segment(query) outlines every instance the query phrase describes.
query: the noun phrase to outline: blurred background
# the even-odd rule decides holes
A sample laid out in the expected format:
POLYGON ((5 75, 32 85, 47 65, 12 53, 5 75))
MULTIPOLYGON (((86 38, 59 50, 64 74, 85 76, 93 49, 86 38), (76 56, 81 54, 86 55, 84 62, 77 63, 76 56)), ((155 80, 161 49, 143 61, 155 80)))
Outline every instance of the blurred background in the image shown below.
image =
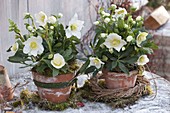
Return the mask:
POLYGON ((25 12, 31 13, 34 17, 34 14, 40 11, 45 12, 48 16, 51 14, 57 15, 55 14, 61 13, 64 15, 61 22, 67 25, 71 17, 76 13, 79 15, 79 19, 85 21, 85 26, 82 32, 82 43, 79 48, 83 51, 82 53, 82 57, 85 51, 90 51, 88 47, 89 42, 92 38, 94 34, 93 29, 93 22, 97 20, 98 16, 97 10, 102 6, 104 7, 108 7, 113 3, 117 5, 126 8, 128 11, 131 7, 135 7, 137 9, 134 14, 134 18, 140 15, 145 19, 144 25, 149 31, 153 36, 153 40, 158 44, 159 48, 154 54, 149 56, 150 58, 149 68, 148 70, 161 76, 169 80, 170 80, 170 68, 169 70, 170 64, 170 23, 169 19, 170 7, 170 0, 0 0, 0 64, 4 65, 7 69, 10 77, 11 77, 17 74, 25 71, 30 69, 21 69, 19 68, 21 65, 11 63, 7 61, 8 56, 11 56, 11 53, 7 53, 6 51, 14 42, 14 34, 8 31, 8 19, 12 19, 16 23, 23 33, 27 32, 25 29, 23 18, 25 12))

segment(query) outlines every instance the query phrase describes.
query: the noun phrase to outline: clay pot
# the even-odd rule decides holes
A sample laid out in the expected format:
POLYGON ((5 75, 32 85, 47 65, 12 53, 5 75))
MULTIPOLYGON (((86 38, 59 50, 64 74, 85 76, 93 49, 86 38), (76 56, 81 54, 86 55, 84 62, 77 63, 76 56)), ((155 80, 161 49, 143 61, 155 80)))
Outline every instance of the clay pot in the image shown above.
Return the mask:
POLYGON ((13 98, 13 92, 11 84, 9 78, 7 71, 4 66, 0 65, 0 101, 2 99, 8 101, 12 100, 13 98))
POLYGON ((128 75, 124 73, 109 72, 106 70, 104 70, 102 71, 106 82, 106 87, 109 89, 116 89, 129 88, 134 87, 136 82, 138 72, 137 70, 129 72, 129 75, 128 75))
MULTIPOLYGON (((71 86, 69 86, 62 88, 45 88, 37 86, 38 90, 38 92, 41 98, 44 99, 45 99, 51 102, 55 103, 59 103, 67 101, 68 97, 69 98, 71 91, 71 86)), ((74 76, 74 74, 66 74, 58 75, 54 77, 50 77, 44 76, 35 72, 33 72, 33 79, 39 82, 44 83, 54 83, 69 82, 74 76)))

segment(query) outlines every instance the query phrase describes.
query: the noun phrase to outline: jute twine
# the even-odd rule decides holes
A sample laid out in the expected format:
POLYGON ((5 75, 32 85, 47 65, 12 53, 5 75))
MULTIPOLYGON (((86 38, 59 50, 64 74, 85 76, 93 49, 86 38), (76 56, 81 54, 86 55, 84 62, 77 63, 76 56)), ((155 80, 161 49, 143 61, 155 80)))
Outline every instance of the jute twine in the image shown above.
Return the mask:
POLYGON ((126 89, 128 88, 118 89, 110 89, 106 88, 105 83, 105 81, 101 81, 101 80, 97 78, 93 78, 88 82, 84 88, 84 90, 82 94, 83 98, 84 98, 91 101, 103 102, 110 105, 115 108, 116 107, 124 107, 130 104, 135 102, 135 101, 142 96, 150 94, 149 93, 149 92, 146 87, 146 86, 150 86, 150 85, 149 81, 145 78, 144 77, 144 76, 139 75, 138 74, 137 79, 135 86, 132 88, 126 89))

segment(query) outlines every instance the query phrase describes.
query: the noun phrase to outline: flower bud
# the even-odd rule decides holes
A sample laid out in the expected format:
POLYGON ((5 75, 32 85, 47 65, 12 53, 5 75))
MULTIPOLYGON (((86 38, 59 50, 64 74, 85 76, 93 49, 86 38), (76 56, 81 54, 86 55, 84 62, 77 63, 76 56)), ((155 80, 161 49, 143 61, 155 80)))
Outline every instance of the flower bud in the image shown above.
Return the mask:
POLYGON ((143 17, 139 16, 136 18, 136 21, 140 21, 142 18, 143 17))
POLYGON ((99 35, 103 38, 107 36, 107 34, 106 33, 102 33, 99 35))
POLYGON ((99 21, 96 21, 92 23, 95 25, 99 25, 99 21))
POLYGON ((128 36, 126 39, 127 42, 130 42, 134 39, 133 38, 132 36, 128 36))
POLYGON ((54 29, 54 26, 50 26, 50 29, 54 29))
POLYGON ((123 51, 127 48, 124 47, 122 47, 122 51, 123 51))
POLYGON ((104 21, 105 23, 109 23, 110 22, 110 18, 105 18, 104 21))
POLYGON ((53 24, 57 21, 55 17, 54 16, 50 16, 48 19, 48 22, 52 24, 53 24))
POLYGON ((27 28, 30 32, 31 30, 32 32, 33 28, 32 26, 28 26, 27 28))
POLYGON ((115 9, 118 7, 114 4, 111 4, 111 7, 115 9))
POLYGON ((61 18, 63 17, 63 14, 62 13, 58 13, 58 17, 61 18))

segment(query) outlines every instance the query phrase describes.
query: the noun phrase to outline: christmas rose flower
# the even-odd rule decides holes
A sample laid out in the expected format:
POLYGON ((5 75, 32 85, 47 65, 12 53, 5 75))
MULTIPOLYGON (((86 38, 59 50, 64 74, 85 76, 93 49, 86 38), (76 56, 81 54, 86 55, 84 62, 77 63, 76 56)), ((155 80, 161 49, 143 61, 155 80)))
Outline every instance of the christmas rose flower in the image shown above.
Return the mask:
POLYGON ((47 22, 52 23, 50 24, 54 24, 57 20, 54 16, 50 16, 50 18, 49 16, 47 22))
POLYGON ((42 46, 42 41, 43 41, 41 37, 39 36, 37 37, 32 37, 30 38, 26 41, 24 43, 23 53, 30 55, 37 56, 39 53, 39 55, 43 53, 44 49, 43 44, 42 46))
POLYGON ((66 35, 69 39, 71 36, 75 36, 80 39, 81 37, 81 32, 80 32, 83 27, 84 27, 83 23, 84 25, 84 21, 78 20, 78 16, 76 13, 71 20, 70 20, 68 28, 66 30, 66 35))
POLYGON ((52 66, 56 68, 57 69, 59 69, 63 67, 66 63, 64 58, 61 54, 57 53, 55 54, 54 55, 54 56, 52 60, 51 61, 52 66))
POLYGON ((126 41, 123 40, 122 37, 115 33, 112 33, 108 35, 104 43, 105 46, 110 49, 111 48, 113 48, 119 52, 120 52, 121 48, 125 45, 127 44, 126 41))
POLYGON ((146 32, 140 32, 137 37, 136 40, 138 48, 139 47, 141 47, 141 45, 140 44, 144 41, 146 40, 146 36, 149 34, 146 32))
POLYGON ((9 49, 11 49, 11 51, 16 52, 18 50, 18 46, 19 46, 17 42, 15 42, 13 46, 9 49))
POLYGON ((126 9, 124 8, 118 8, 120 9, 116 9, 115 12, 115 16, 118 20, 119 16, 120 18, 124 18, 127 13, 126 9))
POLYGON ((99 59, 96 57, 91 57, 89 58, 90 62, 89 66, 95 66, 98 70, 100 68, 103 63, 104 65, 104 62, 103 62, 99 59))
POLYGON ((47 17, 45 13, 41 11, 37 14, 35 14, 36 22, 40 24, 41 26, 45 26, 47 22, 47 17))
POLYGON ((142 55, 138 58, 137 63, 137 65, 142 65, 142 66, 149 62, 149 60, 147 56, 148 55, 142 55))

